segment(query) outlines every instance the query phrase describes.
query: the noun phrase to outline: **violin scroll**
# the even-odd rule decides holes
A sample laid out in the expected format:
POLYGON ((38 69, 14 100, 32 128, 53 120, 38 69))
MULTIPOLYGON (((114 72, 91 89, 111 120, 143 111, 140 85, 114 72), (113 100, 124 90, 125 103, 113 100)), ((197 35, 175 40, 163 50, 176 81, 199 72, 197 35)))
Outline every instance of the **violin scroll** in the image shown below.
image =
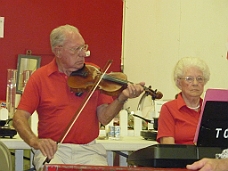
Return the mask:
POLYGON ((158 89, 154 90, 152 90, 150 85, 147 89, 147 87, 144 87, 145 92, 149 95, 151 95, 153 100, 157 99, 161 99, 163 96, 164 95, 160 92, 156 90, 158 89))

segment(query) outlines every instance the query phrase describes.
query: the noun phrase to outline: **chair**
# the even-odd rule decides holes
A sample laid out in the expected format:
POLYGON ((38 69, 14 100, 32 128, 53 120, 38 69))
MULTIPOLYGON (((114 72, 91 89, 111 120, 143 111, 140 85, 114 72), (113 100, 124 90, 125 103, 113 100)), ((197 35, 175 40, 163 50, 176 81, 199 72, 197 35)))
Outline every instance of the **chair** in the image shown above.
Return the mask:
POLYGON ((9 150, 6 145, 2 142, 0 140, 0 171, 11 171, 13 170, 13 166, 11 154, 9 150))

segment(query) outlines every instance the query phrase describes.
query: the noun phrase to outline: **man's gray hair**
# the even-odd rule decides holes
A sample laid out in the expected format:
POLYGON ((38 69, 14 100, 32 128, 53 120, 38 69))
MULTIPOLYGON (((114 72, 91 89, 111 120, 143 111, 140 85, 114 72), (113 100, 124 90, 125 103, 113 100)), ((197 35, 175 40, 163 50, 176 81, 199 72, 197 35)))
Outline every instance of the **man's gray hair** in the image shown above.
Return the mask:
POLYGON ((54 52, 54 48, 59 45, 63 45, 65 41, 66 37, 66 33, 72 32, 79 33, 78 27, 77 29, 76 27, 66 24, 68 25, 63 25, 56 28, 52 30, 52 31, 50 35, 50 42, 52 51, 54 52))

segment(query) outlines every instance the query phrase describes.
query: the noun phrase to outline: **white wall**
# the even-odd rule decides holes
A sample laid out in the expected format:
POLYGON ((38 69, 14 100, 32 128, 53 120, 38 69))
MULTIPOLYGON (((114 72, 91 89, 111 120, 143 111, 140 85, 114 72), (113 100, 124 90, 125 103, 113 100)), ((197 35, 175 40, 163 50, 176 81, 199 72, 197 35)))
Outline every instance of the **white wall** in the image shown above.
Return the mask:
MULTIPOLYGON (((128 77, 128 81, 136 82, 145 81, 147 86, 151 85, 153 89, 157 89, 163 93, 163 99, 173 99, 175 95, 179 91, 175 86, 172 75, 173 69, 177 61, 184 56, 196 56, 201 58, 206 61, 210 68, 211 72, 211 78, 205 87, 205 90, 210 87, 228 88, 228 69, 227 50, 226 45, 228 37, 228 0, 142 0, 124 0, 124 16, 123 39, 123 57, 124 72, 128 77)), ((141 97, 127 101, 126 107, 130 107, 131 110, 135 110, 141 97)), ((150 101, 152 99, 148 97, 150 101)))

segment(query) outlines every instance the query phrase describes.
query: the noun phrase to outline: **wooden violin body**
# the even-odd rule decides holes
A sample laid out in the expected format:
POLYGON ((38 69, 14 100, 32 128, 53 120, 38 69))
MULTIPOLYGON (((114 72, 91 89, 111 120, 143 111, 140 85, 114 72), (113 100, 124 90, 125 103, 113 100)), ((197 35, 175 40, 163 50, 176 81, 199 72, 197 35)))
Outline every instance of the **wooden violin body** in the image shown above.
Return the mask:
MULTIPOLYGON (((91 65, 85 65, 82 69, 75 72, 72 72, 71 76, 68 79, 68 84, 72 91, 76 93, 76 95, 80 95, 84 92, 90 90, 92 86, 96 83, 96 81, 100 79, 102 72, 97 68, 91 65)), ((120 72, 112 72, 104 75, 98 86, 98 88, 101 92, 111 96, 118 96, 122 91, 124 89, 127 87, 127 76, 124 74, 120 72)))

